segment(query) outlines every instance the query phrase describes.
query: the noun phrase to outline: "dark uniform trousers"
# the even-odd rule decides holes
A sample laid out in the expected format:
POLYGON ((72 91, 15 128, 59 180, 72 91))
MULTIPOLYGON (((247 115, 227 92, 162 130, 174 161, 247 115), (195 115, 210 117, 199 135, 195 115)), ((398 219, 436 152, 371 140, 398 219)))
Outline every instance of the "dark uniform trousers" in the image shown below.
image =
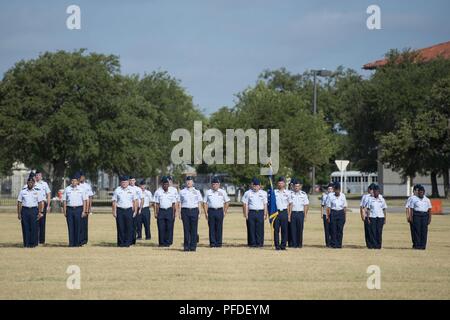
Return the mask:
POLYGON ((136 244, 137 234, 137 228, 139 221, 140 217, 139 210, 141 209, 137 209, 138 211, 135 217, 132 218, 132 240, 131 244, 134 245, 136 244))
POLYGON ((171 245, 173 241, 173 229, 174 223, 173 208, 171 207, 166 209, 160 208, 159 209, 157 217, 158 236, 159 246, 165 246, 167 247, 171 245))
POLYGON ((81 234, 80 239, 81 245, 84 245, 88 243, 88 224, 89 214, 85 215, 87 216, 81 218, 81 234))
POLYGON ((117 207, 117 216, 116 218, 118 247, 128 247, 132 244, 133 238, 133 208, 121 208, 117 207))
POLYGON ((249 226, 248 219, 246 219, 246 223, 247 237, 247 243, 249 247, 251 244, 250 239, 250 235, 249 226))
POLYGON ((69 247, 77 247, 81 245, 81 222, 83 210, 83 206, 79 206, 73 207, 67 206, 66 218, 68 227, 69 247))
POLYGON ((195 251, 197 246, 197 238, 198 224, 199 208, 181 208, 181 216, 183 224, 184 236, 184 251, 195 251))
POLYGON ((263 247, 264 243, 264 210, 249 210, 248 217, 249 239, 249 246, 254 247, 263 247))
POLYGON ((345 223, 345 217, 344 210, 331 210, 330 215, 330 234, 331 238, 330 245, 333 248, 342 248, 343 232, 344 227, 345 223))
POLYGON ((426 249, 428 229, 429 213, 425 212, 413 211, 412 221, 413 235, 413 245, 415 245, 414 249, 426 249))
POLYGON ((304 211, 293 211, 291 215, 290 229, 291 233, 291 238, 292 236, 291 243, 292 243, 291 247, 297 248, 301 248, 303 244, 303 240, 304 218, 304 211))
POLYGON ((38 237, 40 245, 45 243, 45 236, 46 222, 47 206, 47 202, 44 202, 43 212, 43 216, 38 220, 38 237))
POLYGON ((294 247, 294 242, 292 236, 292 231, 291 222, 288 221, 288 247, 294 247))
POLYGON ((382 233, 384 225, 385 218, 381 218, 377 217, 379 218, 366 218, 370 223, 368 224, 369 232, 369 244, 368 248, 375 249, 381 249, 382 245, 382 233))
POLYGON ((38 207, 23 207, 22 205, 21 212, 21 223, 23 238, 24 247, 30 248, 38 246, 38 226, 39 228, 38 221, 38 207))
POLYGON ((364 222, 364 230, 365 240, 367 248, 371 249, 374 246, 372 242, 371 241, 370 230, 369 217, 365 217, 364 222))
POLYGON ((324 231, 325 241, 326 247, 330 247, 331 245, 331 237, 330 228, 330 224, 327 220, 326 215, 322 215, 323 221, 324 231))
POLYGON ((278 215, 275 219, 274 224, 274 240, 275 248, 278 249, 285 249, 286 247, 287 242, 288 238, 288 214, 286 209, 282 210, 280 210, 278 215), (281 230, 281 243, 280 240, 280 228, 281 230))
POLYGON ((149 207, 146 207, 142 208, 139 216, 137 222, 137 235, 138 239, 142 239, 142 227, 144 226, 145 235, 145 239, 147 240, 151 239, 150 226, 151 216, 149 207))
POLYGON ((212 208, 208 208, 208 217, 209 235, 210 247, 221 247, 222 245, 223 226, 224 214, 223 208, 218 208, 216 209, 212 208))

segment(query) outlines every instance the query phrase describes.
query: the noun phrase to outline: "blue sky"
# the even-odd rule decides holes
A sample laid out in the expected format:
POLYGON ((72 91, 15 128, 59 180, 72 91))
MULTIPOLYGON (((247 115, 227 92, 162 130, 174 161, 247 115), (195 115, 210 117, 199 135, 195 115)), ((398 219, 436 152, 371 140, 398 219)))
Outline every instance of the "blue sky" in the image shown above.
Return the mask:
POLYGON ((8 1, 2 0, 0 6, 0 71, 3 75, 17 60, 35 58, 41 52, 61 49, 68 50, 86 48, 90 51, 119 55, 123 73, 142 73, 157 70, 165 70, 180 80, 201 110, 208 114, 223 106, 233 106, 235 99, 235 94, 254 84, 259 73, 266 69, 285 67, 292 72, 302 72, 307 69, 322 68, 334 69, 340 65, 357 69, 363 74, 369 74, 360 68, 365 63, 382 58, 384 53, 391 48, 420 48, 450 40, 450 0, 392 0, 388 1, 362 0, 321 0, 310 1, 288 0, 200 0, 107 1, 8 1), (66 25, 66 9, 71 3, 81 7, 81 30, 67 30, 66 25), (371 3, 381 7, 381 30, 368 30, 366 26, 367 8, 371 3))

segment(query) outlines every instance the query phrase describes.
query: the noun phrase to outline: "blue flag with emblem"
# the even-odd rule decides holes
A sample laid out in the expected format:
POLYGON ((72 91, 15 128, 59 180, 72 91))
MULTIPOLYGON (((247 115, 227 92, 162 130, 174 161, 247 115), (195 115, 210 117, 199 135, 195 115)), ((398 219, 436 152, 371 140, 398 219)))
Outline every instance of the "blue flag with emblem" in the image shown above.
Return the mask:
POLYGON ((275 193, 273 187, 272 179, 272 175, 269 175, 269 180, 268 199, 269 222, 273 228, 273 223, 277 216, 278 216, 278 212, 276 204, 276 198, 275 193))

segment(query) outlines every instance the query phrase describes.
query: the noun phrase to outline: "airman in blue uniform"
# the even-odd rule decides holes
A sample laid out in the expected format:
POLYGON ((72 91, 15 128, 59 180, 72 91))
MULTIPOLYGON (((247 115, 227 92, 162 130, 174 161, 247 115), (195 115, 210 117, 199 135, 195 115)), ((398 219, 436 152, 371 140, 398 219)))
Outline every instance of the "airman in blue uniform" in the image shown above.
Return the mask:
POLYGON ((373 195, 373 188, 374 184, 373 183, 368 186, 368 192, 362 196, 360 204, 360 212, 361 218, 364 224, 364 229, 365 239, 366 245, 369 249, 373 247, 373 245, 370 241, 370 235, 369 218, 368 214, 366 210, 366 207, 368 199, 373 195))
POLYGON ((177 195, 169 190, 169 180, 166 176, 161 179, 162 187, 155 191, 154 199, 155 203, 155 218, 157 219, 158 233, 159 247, 170 247, 173 241, 173 227, 176 214, 177 199, 178 201, 177 195))
POLYGON ((139 183, 142 193, 142 207, 139 213, 141 217, 138 221, 137 232, 137 239, 142 239, 142 226, 144 226, 145 236, 145 240, 151 240, 151 233, 150 229, 151 221, 151 212, 150 208, 154 202, 152 192, 146 189, 146 183, 144 179, 139 183))
POLYGON ((372 188, 373 194, 368 197, 365 203, 365 206, 367 214, 369 234, 369 248, 374 249, 381 249, 382 245, 382 236, 383 228, 386 222, 386 211, 387 207, 386 202, 383 197, 380 193, 380 189, 378 185, 374 184, 373 183, 372 188))
POLYGON ((84 245, 88 243, 88 223, 89 217, 92 213, 92 209, 93 193, 92 187, 86 180, 85 174, 84 171, 80 170, 79 172, 80 180, 79 186, 84 189, 84 190, 88 197, 86 208, 86 211, 81 220, 81 234, 80 238, 81 242, 81 245, 84 245))
POLYGON ((133 218, 136 216, 138 208, 138 200, 136 191, 129 186, 129 180, 128 176, 119 176, 120 186, 115 189, 112 198, 112 214, 116 220, 117 232, 117 243, 119 247, 128 247, 132 245, 133 241, 133 232, 135 231, 133 222, 133 218))
POLYGON ((203 201, 203 206, 206 219, 208 221, 209 233, 209 237, 210 247, 217 248, 222 246, 223 236, 223 221, 226 216, 230 200, 229 196, 228 196, 226 191, 220 187, 220 181, 218 177, 213 177, 211 181, 211 188, 206 191, 203 201))
POLYGON ((296 248, 301 248, 303 244, 303 235, 304 223, 307 217, 309 205, 309 201, 308 196, 302 189, 302 181, 295 179, 292 179, 293 190, 290 195, 291 196, 290 207, 291 217, 290 221, 291 237, 291 247, 296 248))
POLYGON ((244 216, 246 219, 248 227, 248 245, 251 247, 264 247, 264 220, 268 219, 267 196, 267 192, 261 189, 260 181, 256 178, 252 178, 251 189, 245 192, 242 199, 244 216))
POLYGON ((30 174, 27 180, 27 186, 21 190, 18 196, 17 210, 18 218, 21 222, 24 247, 29 248, 36 247, 38 244, 38 221, 43 215, 42 213, 45 199, 42 192, 39 190, 35 189, 35 182, 33 174, 30 174))
POLYGON ((82 245, 81 238, 82 218, 86 216, 86 209, 88 197, 86 192, 84 188, 79 186, 79 181, 80 177, 78 173, 71 176, 71 185, 65 188, 63 196, 63 211, 67 221, 68 229, 69 243, 69 247, 78 247, 82 245))
POLYGON ((325 242, 326 247, 330 247, 331 240, 330 231, 330 224, 328 220, 327 222, 327 208, 326 204, 327 198, 329 194, 333 193, 333 188, 334 184, 330 183, 329 183, 326 190, 327 191, 322 193, 321 202, 322 216, 321 218, 323 221, 324 230, 325 242))
POLYGON ((329 194, 327 198, 327 220, 330 224, 330 234, 331 238, 330 245, 331 248, 342 248, 343 235, 343 231, 346 220, 347 201, 345 195, 341 191, 341 187, 339 183, 334 183, 334 193, 329 194))
POLYGON ((130 188, 135 191, 135 192, 137 196, 137 204, 136 213, 133 217, 133 226, 132 241, 132 245, 135 245, 137 237, 138 229, 138 225, 143 222, 141 220, 140 210, 142 206, 143 201, 141 188, 136 185, 136 180, 133 176, 129 176, 129 188, 130 188))
POLYGON ((44 197, 44 204, 42 213, 42 217, 39 220, 38 224, 39 224, 38 232, 39 244, 45 244, 46 219, 47 214, 50 210, 51 191, 47 183, 43 180, 42 176, 42 172, 40 170, 36 170, 34 177, 35 181, 35 188, 41 191, 44 197))
POLYGON ((409 203, 409 213, 410 215, 409 220, 412 221, 413 231, 413 239, 414 249, 424 250, 426 249, 428 230, 428 226, 431 222, 431 210, 432 206, 430 201, 425 195, 425 190, 423 186, 419 185, 417 189, 417 196, 413 196, 409 203))
POLYGON ((197 236, 199 213, 199 208, 202 204, 202 197, 200 191, 195 188, 193 178, 192 176, 186 176, 186 187, 180 191, 179 195, 181 208, 181 219, 183 223, 184 237, 184 251, 196 251, 197 243, 197 236))
POLYGON ((413 197, 416 196, 417 196, 418 192, 417 192, 420 185, 421 184, 415 184, 413 188, 413 195, 412 195, 409 197, 408 198, 405 205, 406 211, 406 217, 408 224, 409 222, 411 238, 413 243, 413 248, 417 247, 416 246, 416 242, 415 244, 416 238, 414 235, 414 229, 412 221, 412 216, 413 216, 410 208, 409 207, 410 202, 413 197))
POLYGON ((286 250, 286 248, 288 237, 288 224, 291 220, 290 203, 292 203, 291 195, 291 191, 286 189, 285 177, 278 177, 277 187, 274 191, 278 213, 278 215, 275 219, 274 224, 274 242, 276 250, 286 250), (280 230, 281 232, 281 242, 280 239, 280 230))

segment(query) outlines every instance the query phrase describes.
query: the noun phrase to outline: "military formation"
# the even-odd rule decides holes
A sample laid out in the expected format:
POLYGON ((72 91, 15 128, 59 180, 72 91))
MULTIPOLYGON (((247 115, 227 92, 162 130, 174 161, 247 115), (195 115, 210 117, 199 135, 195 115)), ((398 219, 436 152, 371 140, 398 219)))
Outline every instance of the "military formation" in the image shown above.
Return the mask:
MULTIPOLYGON (((129 247, 135 245, 137 240, 151 240, 150 228, 152 217, 152 211, 157 224, 159 247, 170 247, 173 243, 174 227, 177 216, 182 222, 184 235, 183 246, 184 251, 196 251, 199 240, 198 229, 199 218, 202 211, 208 223, 210 248, 220 248, 223 244, 223 222, 227 214, 230 202, 227 192, 220 187, 220 180, 216 177, 212 178, 210 187, 203 196, 195 186, 193 176, 186 176, 184 188, 179 191, 174 186, 171 176, 162 177, 160 185, 153 195, 147 188, 145 179, 137 183, 133 176, 119 176, 120 185, 114 190, 112 197, 112 213, 116 223, 118 247, 129 247)), ((252 178, 249 190, 244 193, 241 201, 247 228, 247 243, 250 248, 260 248, 264 246, 264 231, 266 222, 269 218, 273 245, 276 250, 286 250, 286 248, 301 248, 303 244, 303 232, 309 209, 309 201, 307 193, 302 190, 303 184, 301 180, 293 178, 287 186, 285 177, 279 177, 273 194, 277 212, 272 212, 268 205, 270 194, 262 189, 260 179, 252 178)), ((46 215, 49 209, 51 191, 47 183, 42 180, 42 173, 37 171, 28 177, 27 183, 19 193, 17 208, 18 217, 21 222, 24 247, 34 247, 45 243, 45 227, 46 215)), ((62 197, 62 206, 68 229, 68 243, 70 247, 79 247, 88 244, 88 221, 91 214, 93 193, 91 185, 87 182, 84 172, 80 171, 70 176, 70 185, 65 188, 62 197)), ((325 246, 337 249, 342 248, 348 205, 339 183, 330 183, 321 198, 321 218, 323 222, 325 246)), ((383 228, 387 221, 387 204, 377 184, 371 184, 361 199, 360 210, 367 249, 381 249, 383 228)), ((431 222, 431 202, 425 195, 425 188, 420 185, 414 185, 413 194, 406 202, 406 217, 410 227, 413 249, 426 250, 428 226, 431 222)))

